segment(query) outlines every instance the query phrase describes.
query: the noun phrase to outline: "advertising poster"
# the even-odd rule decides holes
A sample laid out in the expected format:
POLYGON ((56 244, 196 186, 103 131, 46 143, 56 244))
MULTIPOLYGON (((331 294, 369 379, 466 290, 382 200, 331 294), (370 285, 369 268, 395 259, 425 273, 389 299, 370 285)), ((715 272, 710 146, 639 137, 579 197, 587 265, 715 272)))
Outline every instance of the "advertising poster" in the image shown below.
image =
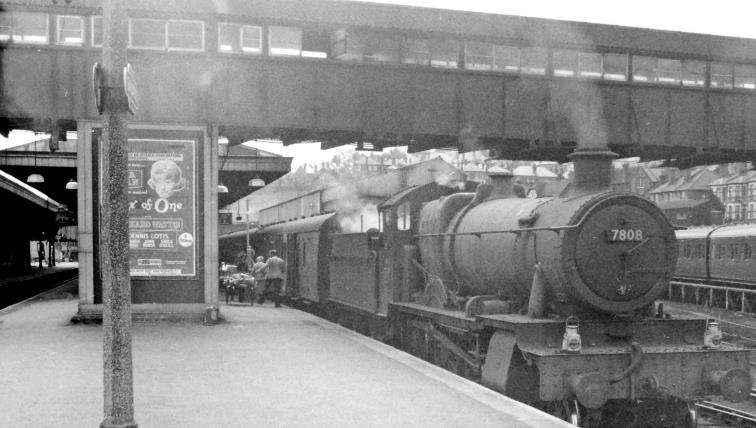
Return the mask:
POLYGON ((171 277, 195 276, 197 259, 196 242, 197 232, 195 202, 196 174, 195 141, 189 140, 128 139, 128 194, 130 273, 132 277, 152 276, 171 277))

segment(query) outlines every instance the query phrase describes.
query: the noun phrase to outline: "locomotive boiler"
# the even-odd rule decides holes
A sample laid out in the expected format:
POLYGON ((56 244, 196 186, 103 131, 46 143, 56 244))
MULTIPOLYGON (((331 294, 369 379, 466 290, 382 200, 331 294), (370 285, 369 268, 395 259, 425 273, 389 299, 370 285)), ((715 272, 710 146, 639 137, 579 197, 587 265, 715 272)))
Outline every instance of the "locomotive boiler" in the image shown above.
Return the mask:
POLYGON ((513 198, 511 176, 492 177, 492 186, 480 188, 478 194, 457 194, 428 204, 422 212, 419 247, 424 266, 445 283, 458 285, 464 295, 505 295, 511 299, 526 301, 533 296, 541 307, 531 306, 531 310, 594 317, 602 313, 628 313, 646 309, 664 292, 675 268, 677 253, 674 229, 660 210, 651 202, 635 194, 607 192, 611 151, 583 150, 570 155, 575 164, 576 179, 567 196, 556 198, 526 199, 513 198), (535 270, 540 270, 540 279, 535 285, 541 290, 533 290, 535 270))

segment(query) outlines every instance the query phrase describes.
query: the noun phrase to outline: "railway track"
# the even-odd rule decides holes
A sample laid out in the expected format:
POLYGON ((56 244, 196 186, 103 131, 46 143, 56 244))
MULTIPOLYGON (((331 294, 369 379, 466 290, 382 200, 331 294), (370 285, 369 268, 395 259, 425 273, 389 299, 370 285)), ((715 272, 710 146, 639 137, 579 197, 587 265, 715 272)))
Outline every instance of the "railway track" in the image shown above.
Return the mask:
MULTIPOLYGON (((715 416, 726 421, 731 422, 736 421, 739 426, 756 427, 756 414, 740 409, 735 408, 724 404, 710 401, 703 401, 695 404, 698 410, 707 415, 715 416)), ((705 426, 715 427, 720 425, 710 422, 705 424, 705 426)), ((720 426, 731 426, 730 424, 720 426)))
POLYGON ((52 290, 65 287, 79 278, 77 272, 72 272, 72 274, 52 275, 48 277, 41 277, 3 287, 0 297, 0 310, 6 309, 11 307, 36 298, 52 290))

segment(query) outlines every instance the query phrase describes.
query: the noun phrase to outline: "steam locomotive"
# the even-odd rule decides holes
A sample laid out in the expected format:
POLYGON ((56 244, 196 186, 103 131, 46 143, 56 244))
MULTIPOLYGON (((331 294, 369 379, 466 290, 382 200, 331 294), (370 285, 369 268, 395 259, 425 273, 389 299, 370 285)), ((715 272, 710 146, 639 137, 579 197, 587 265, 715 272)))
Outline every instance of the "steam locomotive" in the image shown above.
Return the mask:
POLYGON ((523 199, 514 196, 511 174, 498 175, 472 192, 454 190, 434 184, 412 187, 389 198, 378 206, 381 228, 361 233, 345 233, 340 230, 338 214, 326 214, 263 228, 252 237, 259 252, 275 248, 288 259, 287 288, 299 304, 341 324, 384 341, 519 400, 542 409, 581 426, 696 426, 695 399, 719 395, 734 402, 746 399, 751 391, 748 352, 723 343, 717 324, 707 319, 673 318, 654 305, 673 275, 679 252, 674 230, 657 206, 635 194, 610 191, 610 166, 615 154, 605 149, 579 149, 569 156, 576 166, 573 184, 562 197, 523 199))

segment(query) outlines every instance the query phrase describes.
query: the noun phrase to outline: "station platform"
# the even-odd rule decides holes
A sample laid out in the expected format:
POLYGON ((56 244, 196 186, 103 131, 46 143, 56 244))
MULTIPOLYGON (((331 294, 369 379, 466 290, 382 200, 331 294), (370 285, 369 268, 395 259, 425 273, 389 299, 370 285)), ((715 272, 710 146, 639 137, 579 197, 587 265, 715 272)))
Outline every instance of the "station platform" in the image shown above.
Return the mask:
POLYGON ((73 262, 62 262, 55 266, 51 267, 44 267, 40 269, 35 268, 23 274, 0 276, 0 309, 45 291, 61 283, 74 278, 78 277, 78 263, 73 262))
MULTIPOLYGON (((284 307, 275 309, 272 304, 251 306, 221 305, 222 323, 207 326, 197 322, 135 322, 132 327, 135 419, 140 427, 420 427, 566 427, 571 425, 386 345, 300 311, 284 307)), ((102 326, 94 324, 70 324, 70 319, 77 311, 76 282, 70 287, 0 311, 0 427, 97 427, 103 419, 102 326)))

